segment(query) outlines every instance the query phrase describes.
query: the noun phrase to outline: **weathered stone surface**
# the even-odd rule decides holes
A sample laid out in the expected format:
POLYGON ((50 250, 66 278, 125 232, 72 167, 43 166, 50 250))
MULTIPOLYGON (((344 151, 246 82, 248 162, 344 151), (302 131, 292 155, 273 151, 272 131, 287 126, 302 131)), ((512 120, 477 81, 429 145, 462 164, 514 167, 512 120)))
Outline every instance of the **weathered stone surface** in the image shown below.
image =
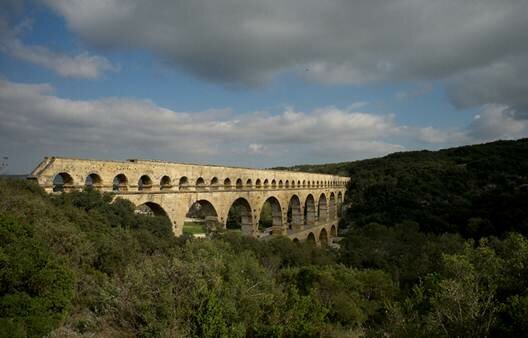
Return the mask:
POLYGON ((213 207, 219 222, 225 226, 229 210, 236 200, 243 199, 247 209, 247 213, 242 230, 245 234, 258 237, 263 235, 258 230, 258 222, 263 205, 269 199, 273 205, 273 234, 284 234, 293 239, 305 240, 312 234, 317 242, 326 235, 328 239, 337 233, 337 211, 340 207, 349 178, 331 175, 297 172, 204 165, 186 164, 158 161, 137 160, 119 161, 95 160, 55 157, 46 157, 32 173, 30 178, 35 179, 47 192, 52 193, 57 187, 57 176, 61 182, 61 190, 68 191, 84 189, 88 184, 103 191, 113 191, 117 196, 128 199, 137 206, 147 204, 170 218, 175 235, 181 235, 185 216, 192 205, 198 201, 208 201, 213 207), (287 225, 287 209, 292 202, 292 213, 291 222, 287 225))

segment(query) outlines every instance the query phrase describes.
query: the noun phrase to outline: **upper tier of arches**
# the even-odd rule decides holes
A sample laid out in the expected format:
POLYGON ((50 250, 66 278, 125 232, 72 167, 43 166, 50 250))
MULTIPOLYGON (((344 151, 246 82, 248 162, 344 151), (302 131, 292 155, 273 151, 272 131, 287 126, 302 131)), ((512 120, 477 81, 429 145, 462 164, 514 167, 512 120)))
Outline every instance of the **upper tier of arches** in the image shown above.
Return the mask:
POLYGON ((117 192, 146 191, 160 191, 167 192, 182 191, 255 190, 267 189, 268 190, 308 189, 335 188, 344 188, 347 182, 340 180, 293 180, 288 179, 284 180, 280 179, 263 177, 205 177, 201 176, 193 178, 185 176, 174 177, 164 174, 159 177, 147 174, 142 174, 133 178, 128 177, 126 173, 122 172, 117 172, 110 182, 106 182, 99 173, 88 172, 82 182, 75 182, 72 174, 65 172, 58 172, 53 179, 53 191, 70 191, 82 186, 95 189, 110 190, 117 192))

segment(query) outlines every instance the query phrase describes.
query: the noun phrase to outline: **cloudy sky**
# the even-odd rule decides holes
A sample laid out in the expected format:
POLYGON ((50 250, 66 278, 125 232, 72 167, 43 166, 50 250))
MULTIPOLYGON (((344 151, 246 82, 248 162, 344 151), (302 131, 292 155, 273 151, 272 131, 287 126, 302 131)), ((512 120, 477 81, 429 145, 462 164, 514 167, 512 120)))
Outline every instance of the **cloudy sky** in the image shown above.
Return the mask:
POLYGON ((528 1, 518 0, 209 0, 0 0, 0 157, 9 156, 9 173, 28 173, 46 155, 110 159, 139 158, 258 167, 353 160, 380 156, 396 151, 439 148, 502 139, 528 137, 528 1))

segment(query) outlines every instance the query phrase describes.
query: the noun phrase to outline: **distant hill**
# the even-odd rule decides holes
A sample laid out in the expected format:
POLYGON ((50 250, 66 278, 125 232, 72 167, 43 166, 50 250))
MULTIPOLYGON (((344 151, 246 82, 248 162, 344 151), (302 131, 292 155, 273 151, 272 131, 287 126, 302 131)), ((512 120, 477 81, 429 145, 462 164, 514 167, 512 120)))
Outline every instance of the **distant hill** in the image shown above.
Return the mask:
POLYGON ((422 231, 439 233, 446 232, 458 232, 467 237, 478 237, 490 235, 499 235, 514 230, 528 235, 528 138, 514 141, 499 141, 483 144, 466 146, 434 151, 415 151, 394 153, 381 158, 331 164, 313 165, 300 165, 287 169, 291 170, 338 174, 352 177, 347 195, 347 201, 351 206, 348 213, 344 218, 348 225, 362 225, 372 222, 392 225, 406 221, 418 222, 422 231))
POLYGON ((30 175, 26 174, 18 174, 14 175, 8 174, 3 174, 5 175, 0 175, 0 178, 11 179, 25 179, 30 175))

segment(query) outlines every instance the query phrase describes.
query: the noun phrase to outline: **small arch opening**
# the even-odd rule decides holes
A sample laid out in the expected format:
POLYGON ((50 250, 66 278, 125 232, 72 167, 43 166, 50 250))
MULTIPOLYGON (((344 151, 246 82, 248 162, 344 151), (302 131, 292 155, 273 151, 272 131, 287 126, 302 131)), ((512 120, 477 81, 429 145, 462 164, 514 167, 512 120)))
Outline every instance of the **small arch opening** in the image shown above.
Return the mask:
POLYGON ((102 181, 101 177, 97 174, 96 173, 92 173, 86 177, 85 183, 85 187, 88 189, 101 189, 102 187, 102 181))
POLYGON ((269 188, 269 180, 267 179, 265 179, 264 184, 264 188, 269 188))
POLYGON ((171 182, 171 178, 168 176, 166 175, 162 177, 160 181, 160 190, 168 190, 172 187, 171 182))
POLYGON ((276 185, 276 181, 274 178, 271 183, 271 188, 274 189, 276 188, 277 184, 276 185))
POLYGON ((189 185, 189 181, 187 177, 186 176, 182 176, 179 180, 178 187, 180 191, 183 191, 188 190, 189 185))
POLYGON ((246 187, 247 189, 251 189, 253 186, 251 178, 250 180, 249 178, 246 182, 246 187))
POLYGON ((217 177, 213 177, 210 183, 210 186, 212 190, 218 190, 219 188, 219 181, 217 177))
POLYGON ((117 192, 127 191, 128 189, 128 181, 127 177, 123 174, 119 174, 115 176, 113 180, 113 191, 119 191, 117 192))
POLYGON ((257 179, 255 183, 255 187, 258 189, 262 188, 262 184, 260 179, 257 179))
POLYGON ((224 189, 227 190, 231 189, 231 180, 228 178, 227 177, 224 181, 224 189))
POLYGON ((53 191, 56 192, 68 192, 73 190, 74 188, 73 179, 71 175, 65 172, 61 172, 56 175, 55 176, 53 180, 53 191))
POLYGON ((142 191, 146 191, 151 190, 152 186, 152 182, 151 178, 147 175, 142 175, 138 181, 138 190, 142 191))
POLYGON ((240 179, 237 179, 236 184, 236 189, 238 190, 242 190, 243 188, 243 183, 242 179, 238 178, 240 179))
POLYGON ((196 182, 195 187, 197 191, 205 191, 206 189, 205 180, 201 177, 199 177, 196 182))

